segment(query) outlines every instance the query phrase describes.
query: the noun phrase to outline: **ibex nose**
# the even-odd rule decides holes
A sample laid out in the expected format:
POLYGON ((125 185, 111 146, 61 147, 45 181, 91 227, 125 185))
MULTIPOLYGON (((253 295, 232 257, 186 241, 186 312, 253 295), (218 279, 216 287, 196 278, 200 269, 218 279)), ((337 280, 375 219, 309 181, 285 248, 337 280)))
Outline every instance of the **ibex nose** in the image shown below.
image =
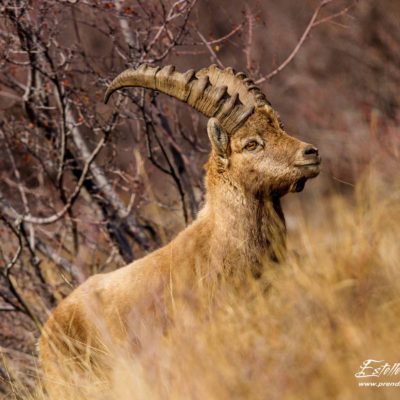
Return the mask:
POLYGON ((315 147, 311 145, 307 145, 303 150, 303 155, 306 156, 318 156, 318 149, 315 147))
POLYGON ((304 143, 298 150, 296 154, 296 158, 293 164, 297 167, 316 166, 320 164, 321 160, 320 156, 319 155, 318 149, 312 145, 304 143))

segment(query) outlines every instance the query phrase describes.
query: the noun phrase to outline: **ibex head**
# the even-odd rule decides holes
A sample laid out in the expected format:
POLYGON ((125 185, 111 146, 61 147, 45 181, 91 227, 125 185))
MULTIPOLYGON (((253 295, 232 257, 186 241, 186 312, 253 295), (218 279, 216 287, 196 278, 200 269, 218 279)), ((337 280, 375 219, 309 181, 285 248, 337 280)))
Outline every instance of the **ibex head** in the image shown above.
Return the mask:
POLYGON ((319 172, 320 157, 316 148, 309 144, 300 141, 288 135, 283 129, 277 114, 258 87, 243 73, 235 73, 230 67, 222 71, 214 65, 196 72, 192 70, 183 73, 176 72, 173 66, 158 68, 142 65, 137 69, 128 69, 115 78, 107 90, 105 97, 105 103, 114 91, 124 87, 139 86, 153 89, 167 94, 187 103, 211 119, 208 123, 208 133, 212 147, 208 168, 213 180, 219 177, 229 181, 247 192, 259 193, 261 192, 281 196, 290 191, 301 191, 307 179, 317 176, 319 172))

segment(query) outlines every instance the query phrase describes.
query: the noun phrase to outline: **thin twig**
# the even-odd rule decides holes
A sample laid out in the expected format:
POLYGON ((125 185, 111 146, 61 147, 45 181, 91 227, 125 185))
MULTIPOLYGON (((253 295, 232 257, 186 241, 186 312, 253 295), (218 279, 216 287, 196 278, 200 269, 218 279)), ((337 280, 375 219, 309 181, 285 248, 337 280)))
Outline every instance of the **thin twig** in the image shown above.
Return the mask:
POLYGON ((241 30, 244 24, 245 23, 241 23, 233 29, 227 34, 217 39, 215 39, 207 42, 211 45, 216 44, 217 44, 225 41, 235 34, 236 33, 241 30))
POLYGON ((350 9, 354 7, 354 4, 352 4, 338 12, 318 20, 313 23, 313 28, 323 23, 325 23, 344 15, 347 14, 350 9))
POLYGON ((268 80, 269 80, 280 72, 291 63, 294 58, 304 43, 313 27, 316 20, 322 8, 336 0, 322 0, 319 4, 315 10, 309 22, 300 39, 292 51, 286 59, 275 69, 271 72, 264 76, 258 79, 255 83, 260 84, 268 80))
POLYGON ((185 30, 192 10, 197 2, 197 0, 193 0, 188 7, 188 10, 186 10, 186 15, 184 16, 184 20, 180 28, 178 33, 175 37, 163 52, 159 55, 151 59, 147 60, 146 59, 146 54, 144 53, 140 59, 140 62, 147 62, 145 61, 154 62, 158 62, 162 60, 167 57, 167 56, 172 50, 174 48, 178 45, 182 37, 184 37, 185 30))
POLYGON ((17 228, 16 228, 10 223, 8 221, 4 216, 0 215, 0 218, 10 230, 11 230, 18 240, 18 247, 14 255, 9 262, 5 265, 4 270, 4 274, 7 278, 8 277, 12 269, 18 260, 22 252, 23 246, 22 237, 20 233, 21 225, 21 221, 17 221, 17 228))
POLYGON ((210 43, 208 42, 201 32, 197 29, 196 28, 196 32, 197 34, 208 50, 210 54, 212 59, 217 63, 219 67, 224 68, 225 68, 223 63, 222 62, 216 54, 210 43))
MULTIPOLYGON (((15 177, 17 181, 17 185, 20 195, 24 209, 24 213, 28 213, 30 212, 28 200, 26 194, 25 189, 22 183, 21 175, 18 168, 6 136, 2 129, 0 129, 0 136, 4 139, 5 148, 12 166, 13 172, 15 177)), ((29 232, 29 243, 33 248, 35 244, 35 234, 33 226, 29 224, 28 228, 29 232)))
POLYGON ((20 220, 16 222, 16 228, 2 215, 0 215, 0 218, 4 223, 11 231, 18 240, 18 247, 13 257, 5 266, 2 273, 6 280, 8 284, 9 289, 11 293, 15 298, 21 306, 20 310, 29 317, 40 331, 43 323, 35 316, 27 302, 19 292, 11 274, 12 269, 15 265, 19 259, 22 253, 23 245, 22 237, 21 232, 22 221, 20 220))

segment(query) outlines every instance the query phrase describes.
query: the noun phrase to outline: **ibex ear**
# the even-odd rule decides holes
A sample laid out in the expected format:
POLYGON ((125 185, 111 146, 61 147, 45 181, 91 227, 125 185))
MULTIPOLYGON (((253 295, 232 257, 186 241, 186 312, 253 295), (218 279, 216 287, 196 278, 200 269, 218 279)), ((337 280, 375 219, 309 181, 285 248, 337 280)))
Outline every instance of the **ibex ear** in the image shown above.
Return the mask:
POLYGON ((217 119, 211 118, 208 122, 207 128, 208 134, 213 150, 216 154, 220 158, 227 161, 228 159, 228 154, 229 138, 227 134, 221 127, 217 119))

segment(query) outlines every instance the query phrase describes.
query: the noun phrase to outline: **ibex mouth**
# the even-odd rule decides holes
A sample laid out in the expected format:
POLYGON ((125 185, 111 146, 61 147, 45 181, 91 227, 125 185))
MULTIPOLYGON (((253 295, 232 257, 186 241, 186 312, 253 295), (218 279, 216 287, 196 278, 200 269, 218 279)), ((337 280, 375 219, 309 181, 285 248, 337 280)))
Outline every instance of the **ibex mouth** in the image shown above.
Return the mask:
POLYGON ((318 166, 319 166, 321 162, 321 158, 319 157, 316 158, 311 160, 300 160, 295 162, 294 165, 294 166, 299 167, 318 166))
POLYGON ((313 157, 312 159, 305 159, 297 161, 294 162, 294 166, 297 167, 301 170, 301 174, 306 178, 308 179, 316 177, 319 173, 320 171, 320 167, 321 159, 318 155, 317 157, 313 157))
POLYGON ((320 162, 312 161, 308 161, 307 163, 305 162, 293 164, 300 169, 301 177, 293 186, 294 191, 298 192, 303 190, 306 180, 314 178, 319 175, 320 171, 320 162))

